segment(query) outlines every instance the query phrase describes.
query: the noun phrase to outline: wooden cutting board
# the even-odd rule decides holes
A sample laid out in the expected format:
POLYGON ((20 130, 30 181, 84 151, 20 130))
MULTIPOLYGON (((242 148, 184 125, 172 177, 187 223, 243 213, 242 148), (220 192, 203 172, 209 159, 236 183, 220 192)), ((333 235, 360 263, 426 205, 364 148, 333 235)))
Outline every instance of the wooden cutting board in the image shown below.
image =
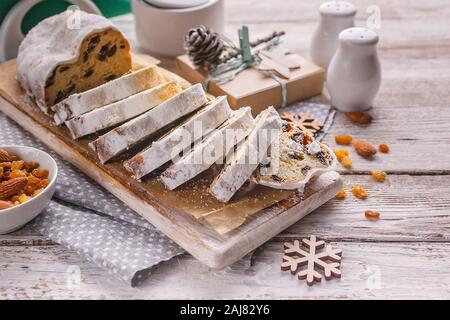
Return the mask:
MULTIPOLYGON (((212 268, 223 268, 236 261, 335 196, 342 184, 338 173, 332 172, 321 175, 307 187, 303 195, 299 195, 292 191, 277 190, 259 186, 249 191, 241 191, 227 204, 219 203, 208 194, 207 187, 214 176, 216 168, 212 168, 197 179, 173 191, 168 191, 163 187, 156 174, 151 175, 142 182, 135 181, 123 167, 120 160, 104 165, 99 163, 95 154, 87 145, 95 136, 75 141, 71 138, 66 128, 54 126, 49 117, 45 115, 30 101, 25 98, 21 89, 15 79, 15 60, 0 65, 0 110, 66 160, 74 165, 125 203, 199 260, 212 268)), ((190 86, 188 82, 167 70, 161 69, 166 78, 177 81, 184 87, 190 86)), ((150 57, 139 57, 137 68, 143 65, 156 64, 156 60, 150 57)))

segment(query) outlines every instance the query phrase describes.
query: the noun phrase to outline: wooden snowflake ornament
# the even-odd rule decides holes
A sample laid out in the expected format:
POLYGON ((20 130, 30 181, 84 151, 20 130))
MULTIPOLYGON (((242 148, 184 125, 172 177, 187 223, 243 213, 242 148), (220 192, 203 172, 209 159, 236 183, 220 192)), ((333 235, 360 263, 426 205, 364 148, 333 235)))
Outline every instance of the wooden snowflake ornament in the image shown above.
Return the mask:
POLYGON ((282 119, 289 122, 294 126, 314 137, 315 134, 323 128, 323 124, 321 123, 313 117, 307 114, 296 115, 296 114, 289 112, 284 112, 281 116, 282 119))
POLYGON ((296 240, 292 243, 288 242, 284 243, 284 254, 281 266, 281 270, 286 271, 291 271, 292 274, 297 274, 299 280, 305 280, 310 287, 316 282, 320 282, 322 279, 322 274, 317 271, 317 269, 321 269, 326 280, 330 280, 333 277, 341 278, 340 264, 342 253, 341 249, 333 249, 331 245, 327 244, 322 240, 317 240, 316 236, 312 235, 309 239, 302 239, 302 246, 300 245, 300 241, 296 240), (298 272, 299 267, 307 265, 305 266, 307 267, 298 272))

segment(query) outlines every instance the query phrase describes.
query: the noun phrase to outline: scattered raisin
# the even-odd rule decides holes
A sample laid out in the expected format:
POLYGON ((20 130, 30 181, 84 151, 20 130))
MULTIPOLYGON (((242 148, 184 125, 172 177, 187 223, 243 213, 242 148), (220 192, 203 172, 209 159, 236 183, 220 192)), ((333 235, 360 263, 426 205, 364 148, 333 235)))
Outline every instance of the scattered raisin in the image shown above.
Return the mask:
POLYGON ((335 137, 335 141, 337 144, 344 145, 350 145, 352 141, 352 136, 350 135, 336 135, 335 137))
POLYGON ((108 52, 108 57, 110 57, 114 56, 117 50, 117 46, 115 45, 109 49, 108 52))
POLYGON ((363 124, 368 124, 372 121, 372 117, 368 114, 360 112, 347 112, 346 115, 351 121, 356 123, 363 124))
POLYGON ((43 179, 48 177, 49 171, 44 169, 35 169, 32 171, 32 175, 40 179, 43 179))
POLYGON ((279 176, 275 175, 272 175, 271 177, 274 181, 281 182, 282 180, 279 176))
POLYGON ((389 153, 390 149, 388 145, 384 144, 380 144, 379 147, 379 151, 383 153, 389 153))
POLYGON ((304 156, 301 152, 295 151, 290 151, 288 154, 289 157, 296 160, 304 160, 304 156))
POLYGON ((368 193, 367 195, 367 191, 363 188, 358 186, 353 186, 352 188, 352 192, 354 196, 358 198, 363 200, 367 199, 368 193))
POLYGON ((24 163, 24 169, 30 172, 35 169, 39 167, 39 163, 38 162, 26 161, 24 163))
POLYGON ((53 85, 55 80, 56 74, 56 67, 51 74, 47 79, 46 81, 45 88, 47 88, 53 85))
POLYGON ((374 180, 380 182, 384 182, 387 175, 386 172, 382 171, 371 171, 371 175, 374 180))
POLYGON ((352 163, 351 159, 347 156, 345 156, 341 161, 342 166, 346 168, 347 169, 351 169, 352 167, 352 163))
POLYGON ((55 101, 55 103, 57 103, 61 101, 65 98, 65 95, 63 91, 59 91, 56 96, 55 101))
POLYGON ((24 166, 24 163, 26 163, 22 160, 16 160, 18 161, 13 161, 11 164, 11 171, 18 170, 22 170, 24 166))
POLYGON ((108 55, 109 51, 109 47, 110 43, 106 43, 108 44, 103 45, 100 50, 98 56, 98 60, 103 61, 105 61, 108 55))
POLYGON ((89 58, 89 51, 88 53, 87 51, 83 53, 83 62, 87 62, 89 58))
POLYGON ((59 72, 61 73, 65 72, 71 68, 68 66, 62 66, 61 68, 60 66, 59 72))
POLYGON ((93 72, 94 74, 94 70, 95 69, 91 68, 87 70, 86 70, 84 74, 83 73, 83 78, 87 78, 91 76, 92 76, 93 72))
POLYGON ((326 165, 328 164, 327 160, 325 156, 325 153, 322 151, 319 152, 315 155, 317 159, 318 159, 321 164, 326 165))
POLYGON ((301 173, 304 175, 308 174, 307 173, 311 168, 311 167, 307 165, 301 169, 301 173))
POLYGON ((116 79, 117 77, 116 75, 112 74, 113 75, 109 75, 104 78, 105 81, 110 81, 116 79))
POLYGON ((336 199, 341 200, 345 199, 346 195, 346 192, 344 188, 341 188, 336 196, 336 199))
POLYGON ((73 84, 69 84, 69 85, 65 90, 65 95, 68 95, 74 91, 76 87, 76 84, 72 83, 73 84))
POLYGON ((349 154, 348 150, 342 149, 338 150, 334 150, 334 152, 338 160, 338 161, 342 161, 346 156, 347 158, 349 154))
POLYGON ((95 36, 89 41, 87 50, 88 52, 92 52, 100 41, 100 37, 101 36, 97 35, 95 36))
POLYGON ((378 220, 380 217, 380 213, 376 211, 368 210, 366 212, 365 210, 365 214, 364 212, 366 218, 371 219, 378 220))

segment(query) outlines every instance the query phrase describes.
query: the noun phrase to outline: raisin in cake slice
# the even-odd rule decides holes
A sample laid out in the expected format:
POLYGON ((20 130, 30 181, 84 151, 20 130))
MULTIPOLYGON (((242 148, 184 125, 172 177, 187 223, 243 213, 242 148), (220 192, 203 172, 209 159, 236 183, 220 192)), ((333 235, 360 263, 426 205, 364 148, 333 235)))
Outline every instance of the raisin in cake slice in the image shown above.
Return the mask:
POLYGON ((116 155, 128 149, 133 145, 141 141, 154 133, 206 104, 208 100, 201 84, 197 84, 181 92, 141 115, 104 134, 90 144, 91 147, 96 150, 99 158, 102 163, 107 161, 116 155))
POLYGON ((101 16, 79 11, 79 25, 75 28, 68 28, 73 19, 73 13, 68 11, 45 19, 29 31, 19 48, 17 60, 17 79, 28 95, 34 99, 43 112, 49 112, 49 107, 63 100, 71 94, 85 91, 107 82, 130 71, 132 67, 131 49, 129 41, 109 20, 101 16))
POLYGON ((206 106, 179 126, 158 140, 154 142, 146 149, 139 153, 129 160, 124 162, 124 167, 134 175, 134 178, 139 179, 155 170, 176 157, 184 150, 188 148, 195 142, 202 138, 218 127, 228 119, 231 115, 232 111, 225 96, 221 96, 212 101, 206 106))
POLYGON ((278 137, 282 125, 282 121, 278 113, 273 107, 269 107, 258 115, 255 120, 255 127, 244 142, 243 141, 232 155, 220 173, 213 182, 210 188, 210 193, 218 200, 222 202, 228 202, 232 197, 252 175, 259 164, 266 156, 268 148, 278 137))
POLYGON ((125 99, 94 110, 79 116, 73 118, 65 123, 69 129, 73 138, 76 139, 89 134, 117 125, 133 118, 153 108, 182 91, 181 87, 176 82, 172 81, 141 92, 125 99))
POLYGON ((74 94, 61 102, 53 106, 51 110, 55 112, 54 119, 56 124, 60 125, 71 118, 88 112, 98 108, 121 100, 140 92, 164 83, 165 79, 159 71, 157 67, 148 67, 128 74, 82 93, 74 94))
POLYGON ((234 146, 244 139, 254 127, 254 119, 252 116, 250 107, 244 107, 235 111, 232 117, 209 135, 198 145, 194 145, 193 149, 163 172, 161 176, 161 180, 168 189, 172 190, 195 177, 212 166, 216 162, 224 158, 234 146))
POLYGON ((333 170, 337 161, 334 154, 330 148, 325 145, 314 140, 311 136, 285 122, 282 132, 277 140, 271 145, 269 157, 263 161, 259 168, 255 173, 254 178, 258 184, 280 189, 297 189, 302 192, 305 186, 310 179, 324 172, 333 170))

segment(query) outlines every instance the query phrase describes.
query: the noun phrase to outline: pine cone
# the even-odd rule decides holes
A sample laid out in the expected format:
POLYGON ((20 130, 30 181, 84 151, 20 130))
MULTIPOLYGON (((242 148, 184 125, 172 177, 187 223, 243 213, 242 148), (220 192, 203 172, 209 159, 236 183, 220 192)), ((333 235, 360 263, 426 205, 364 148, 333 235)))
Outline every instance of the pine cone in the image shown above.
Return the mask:
POLYGON ((184 46, 186 52, 190 57, 195 65, 200 67, 207 65, 209 68, 217 64, 222 53, 224 47, 223 42, 219 34, 204 26, 200 24, 200 26, 193 28, 189 30, 185 37, 184 46))

